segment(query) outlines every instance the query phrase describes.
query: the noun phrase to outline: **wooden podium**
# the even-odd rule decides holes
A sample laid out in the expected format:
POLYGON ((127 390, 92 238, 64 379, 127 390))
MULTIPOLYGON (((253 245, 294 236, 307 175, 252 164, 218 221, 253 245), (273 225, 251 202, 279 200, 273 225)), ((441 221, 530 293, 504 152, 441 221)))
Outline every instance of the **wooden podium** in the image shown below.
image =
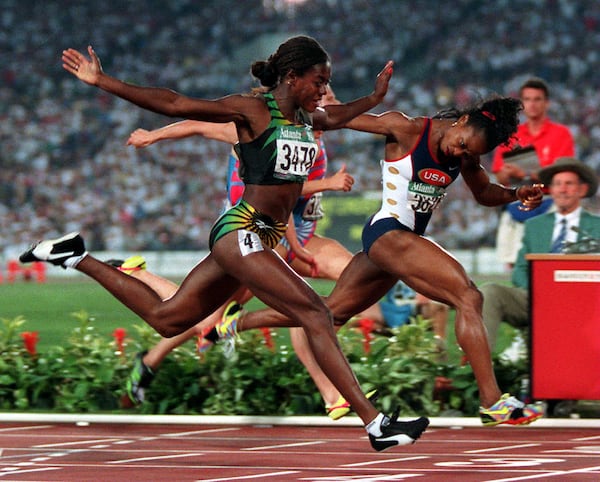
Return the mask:
POLYGON ((530 266, 531 372, 531 390, 533 399, 589 400, 600 400, 600 254, 530 254, 525 256, 530 266))

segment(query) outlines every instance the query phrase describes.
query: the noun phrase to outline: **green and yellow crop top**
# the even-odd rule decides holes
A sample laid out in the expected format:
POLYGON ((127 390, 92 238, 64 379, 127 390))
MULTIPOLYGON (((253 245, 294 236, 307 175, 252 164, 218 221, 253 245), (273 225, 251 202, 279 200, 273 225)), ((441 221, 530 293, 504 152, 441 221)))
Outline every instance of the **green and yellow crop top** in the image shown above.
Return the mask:
POLYGON ((240 176, 245 184, 266 185, 276 185, 288 183, 302 183, 307 180, 309 171, 317 157, 318 147, 312 128, 312 122, 309 114, 301 108, 298 112, 299 116, 298 123, 293 123, 284 118, 272 94, 265 92, 264 97, 270 112, 271 120, 266 130, 256 139, 248 143, 238 143, 235 147, 240 159, 240 176))

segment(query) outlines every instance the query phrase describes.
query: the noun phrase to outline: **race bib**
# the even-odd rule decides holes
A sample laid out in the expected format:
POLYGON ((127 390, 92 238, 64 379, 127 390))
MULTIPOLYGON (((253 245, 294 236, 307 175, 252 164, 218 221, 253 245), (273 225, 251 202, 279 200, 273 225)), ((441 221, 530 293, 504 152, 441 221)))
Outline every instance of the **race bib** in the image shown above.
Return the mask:
POLYGON ((259 252, 264 250, 261 239, 257 233, 247 230, 241 229, 237 231, 238 233, 238 243, 240 251, 242 256, 246 256, 250 254, 255 252, 259 252))
POLYGON ((304 181, 308 176, 309 171, 315 161, 318 150, 312 130, 305 127, 291 126, 283 126, 276 130, 277 138, 276 142, 277 150, 277 157, 274 169, 274 177, 281 179, 295 181, 304 181))
POLYGON ((407 201, 407 208, 413 210, 414 212, 427 214, 430 213, 437 208, 446 195, 445 189, 441 187, 419 182, 411 181, 408 186, 407 201))
POLYGON ((322 191, 317 193, 313 194, 307 202, 303 211, 302 216, 303 219, 309 221, 314 221, 323 218, 324 214, 323 208, 321 203, 322 197, 322 191))

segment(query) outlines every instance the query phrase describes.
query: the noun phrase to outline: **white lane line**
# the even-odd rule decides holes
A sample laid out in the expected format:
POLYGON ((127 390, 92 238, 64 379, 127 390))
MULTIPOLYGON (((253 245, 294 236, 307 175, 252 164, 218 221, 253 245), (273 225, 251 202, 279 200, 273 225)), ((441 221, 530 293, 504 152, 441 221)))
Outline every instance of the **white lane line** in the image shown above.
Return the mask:
POLYGON ((188 453, 186 454, 181 454, 160 456, 146 457, 137 458, 112 461, 106 462, 109 464, 119 464, 135 462, 144 461, 151 461, 167 459, 181 458, 186 457, 203 456, 203 453, 188 453))
POLYGON ((600 466, 596 466, 598 467, 593 467, 577 469, 562 471, 555 471, 536 474, 509 478, 497 479, 489 479, 483 482, 513 482, 526 480, 530 480, 542 478, 546 479, 552 477, 565 477, 574 474, 593 472, 600 471, 600 466))
POLYGON ((355 482, 362 482, 403 481, 412 478, 421 478, 426 475, 422 473, 403 473, 399 474, 383 475, 366 475, 346 476, 348 477, 340 476, 339 477, 333 476, 327 476, 314 478, 310 477, 297 479, 299 480, 314 482, 320 481, 327 482, 340 482, 344 481, 355 482))
POLYGON ((19 469, 14 471, 8 472, 0 473, 0 478, 5 476, 12 476, 19 475, 27 473, 38 472, 53 470, 58 470, 62 468, 58 467, 43 467, 45 468, 40 468, 23 470, 19 469))
POLYGON ((62 457, 74 454, 85 453, 89 451, 90 450, 82 449, 76 449, 74 450, 70 450, 66 452, 57 452, 49 454, 47 454, 51 457, 62 457))
POLYGON ((94 444, 106 442, 113 442, 121 439, 111 438, 110 439, 82 440, 71 442, 63 442, 48 444, 36 445, 32 447, 36 448, 57 447, 69 446, 71 445, 94 444))
POLYGON ((0 432, 8 432, 15 431, 28 430, 32 430, 44 428, 49 428, 53 426, 51 425, 41 425, 37 426, 19 427, 12 427, 4 428, 0 429, 0 432))
POLYGON ((207 479, 202 479, 202 482, 217 482, 239 480, 245 480, 270 477, 275 477, 292 474, 298 473, 298 471, 283 471, 281 472, 267 473, 252 475, 231 477, 231 476, 225 478, 207 479))
POLYGON ((360 467, 378 464, 385 464, 390 463, 410 461, 428 459, 431 457, 427 456, 415 456, 413 457, 407 457, 392 459, 384 459, 376 460, 368 462, 364 462, 348 464, 343 464, 339 467, 360 467))
POLYGON ((568 449, 562 449, 550 450, 542 451, 542 453, 561 454, 600 454, 600 446, 581 446, 579 447, 575 447, 568 449))
POLYGON ((210 433, 226 432, 231 431, 239 431, 239 428, 221 428, 217 429, 210 429, 193 431, 162 434, 159 436, 166 437, 174 437, 192 435, 198 435, 210 433))
POLYGON ((596 440, 600 439, 600 435, 596 435, 598 436, 585 437, 579 438, 570 439, 573 441, 581 441, 596 440))
POLYGON ((488 448, 484 449, 480 449, 464 451, 464 453, 472 454, 475 453, 482 453, 493 452, 498 451, 511 450, 519 448, 532 447, 540 446, 542 444, 533 443, 529 444, 524 444, 499 447, 488 448))
POLYGON ((265 450, 283 448, 303 446, 322 444, 326 442, 320 441, 314 441, 310 442, 303 442, 277 445, 246 448, 240 450, 247 451, 252 451, 265 450))

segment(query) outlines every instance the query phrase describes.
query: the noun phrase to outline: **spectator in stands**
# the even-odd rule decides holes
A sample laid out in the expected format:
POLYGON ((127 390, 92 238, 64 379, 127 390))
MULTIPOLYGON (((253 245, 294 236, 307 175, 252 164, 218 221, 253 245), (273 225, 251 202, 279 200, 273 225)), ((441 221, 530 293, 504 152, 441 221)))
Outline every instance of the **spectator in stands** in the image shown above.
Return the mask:
POLYGON ((496 345, 497 333, 502 321, 519 328, 527 328, 529 324, 529 267, 524 255, 531 253, 541 253, 560 252, 564 243, 581 241, 582 237, 589 236, 600 238, 600 217, 592 214, 581 207, 582 198, 593 196, 597 191, 598 179, 594 171, 578 159, 567 157, 563 157, 556 160, 554 164, 539 171, 539 178, 549 189, 551 197, 556 207, 556 211, 540 215, 525 221, 522 243, 512 274, 512 286, 496 283, 483 284, 480 289, 484 296, 483 307, 483 318, 490 346, 493 351, 496 345))
MULTIPOLYGON (((250 90, 251 80, 239 62, 216 61, 245 55, 248 41, 259 48, 275 36, 291 31, 321 31, 336 63, 335 86, 342 98, 353 98, 377 58, 392 51, 398 61, 411 63, 414 52, 419 52, 418 68, 396 72, 382 108, 431 113, 450 104, 465 105, 487 90, 517 92, 524 72, 537 72, 552 85, 551 115, 570 126, 580 158, 600 174, 600 96, 596 40, 600 3, 581 0, 562 2, 510 1, 501 19, 494 2, 457 1, 453 9, 439 16, 435 0, 423 0, 422 8, 414 9, 409 2, 372 0, 359 18, 353 14, 365 0, 296 3, 293 14, 272 7, 281 2, 246 2, 223 0, 219 3, 165 2, 155 12, 145 8, 143 0, 123 2, 80 2, 75 9, 65 9, 63 0, 45 0, 42 8, 31 9, 28 2, 4 1, 0 21, 2 40, 0 71, 0 141, 0 229, 4 250, 19 252, 33 232, 39 240, 83 226, 88 238, 88 227, 101 224, 103 238, 93 244, 126 253, 150 249, 160 237, 163 249, 206 250, 211 223, 218 216, 225 187, 217 165, 227 154, 227 147, 218 143, 189 140, 135 154, 123 149, 121 139, 136 126, 163 123, 165 118, 130 107, 100 91, 94 94, 65 80, 59 65, 47 65, 57 46, 79 43, 86 26, 91 23, 100 48, 112 51, 103 61, 122 78, 135 78, 142 84, 168 83, 172 88, 203 97, 217 97, 226 92, 250 90), (468 22, 473 28, 454 33, 457 37, 452 46, 437 41, 438 32, 452 31, 457 22, 468 22), (379 19, 396 16, 406 19, 403 28, 382 32, 379 19), (143 199, 146 190, 158 211, 135 210, 135 199, 143 199), (123 206, 122 213, 107 214, 113 205, 123 206), (61 200, 67 191, 74 201, 66 205, 61 200), (84 28, 71 28, 75 21, 84 28)), ((460 185, 455 184, 453 201, 460 199, 460 207, 442 210, 427 229, 435 239, 451 250, 492 246, 497 228, 497 213, 482 209, 469 198, 461 199, 460 185), (485 211, 485 233, 471 232, 481 211, 485 211), (462 217, 451 218, 457 209, 462 217)), ((352 166, 357 191, 378 190, 377 139, 344 129, 327 134, 335 171, 343 163, 352 166)), ((600 213, 600 198, 597 194, 588 207, 600 213)))
MULTIPOLYGON (((572 134, 567 126, 552 121, 548 116, 550 104, 550 93, 546 82, 539 78, 533 77, 526 80, 520 87, 519 95, 524 107, 525 122, 519 124, 516 135, 509 145, 497 148, 494 154, 492 169, 498 181, 508 186, 530 181, 537 182, 539 167, 549 166, 559 157, 575 155, 575 146, 572 134), (508 160, 515 159, 520 151, 524 157, 529 157, 528 166, 508 160), (536 167, 529 167, 532 162, 536 167)), ((552 200, 547 197, 539 208, 528 212, 519 211, 518 203, 513 203, 506 206, 501 215, 496 235, 496 248, 499 261, 512 268, 516 260, 523 232, 523 222, 527 219, 545 212, 552 208, 552 200)))
POLYGON ((567 126, 553 121, 547 116, 550 105, 550 91, 545 81, 539 78, 532 77, 525 81, 520 88, 519 96, 523 105, 523 113, 526 119, 518 126, 516 134, 508 145, 499 147, 495 150, 492 169, 498 181, 504 185, 508 186, 520 183, 525 179, 529 182, 538 182, 538 176, 536 171, 526 171, 517 164, 504 161, 504 156, 515 149, 520 148, 534 147, 540 167, 545 167, 552 164, 559 157, 571 157, 575 155, 575 146, 572 134, 567 126))

